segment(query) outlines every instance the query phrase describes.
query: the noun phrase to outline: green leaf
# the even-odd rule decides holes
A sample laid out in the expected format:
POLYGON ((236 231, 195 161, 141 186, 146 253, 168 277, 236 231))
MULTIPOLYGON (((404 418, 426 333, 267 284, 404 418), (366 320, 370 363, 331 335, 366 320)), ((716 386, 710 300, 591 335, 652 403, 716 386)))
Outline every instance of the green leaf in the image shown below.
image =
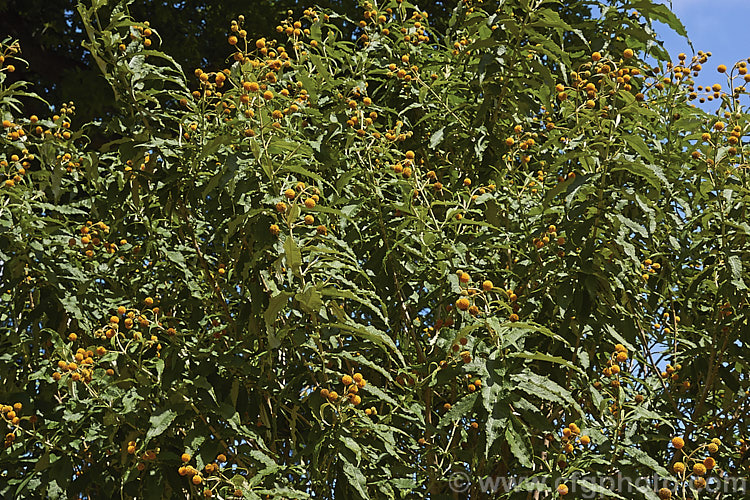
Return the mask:
POLYGON ((739 256, 735 255, 731 255, 728 259, 729 266, 731 270, 732 280, 732 284, 739 290, 744 290, 748 289, 747 285, 744 283, 743 276, 743 267, 742 262, 739 256))
POLYGON ((623 140, 635 150, 643 159, 648 161, 648 163, 653 163, 653 156, 649 148, 643 139, 639 135, 630 133, 626 133, 622 135, 623 140))
POLYGON ((283 310, 292 294, 288 292, 279 292, 279 293, 269 298, 269 304, 264 314, 264 318, 267 325, 272 325, 277 319, 279 312, 283 310))
POLYGON ((522 352, 509 353, 507 357, 513 357, 540 361, 544 361, 563 365, 578 372, 583 373, 581 369, 562 357, 556 356, 538 352, 532 353, 526 351, 522 352))
POLYGON ((489 323, 493 326, 493 330, 502 335, 508 335, 505 330, 512 332, 515 330, 524 330, 542 334, 560 342, 570 345, 568 340, 553 332, 549 328, 535 323, 527 322, 508 322, 498 326, 493 323, 489 323))
POLYGON ((580 485, 590 492, 596 493, 603 496, 607 497, 620 499, 625 500, 624 498, 612 490, 604 487, 599 484, 593 483, 584 479, 578 479, 576 482, 577 485, 580 485))
POLYGON ((617 219, 621 222, 621 224, 627 228, 626 236, 629 236, 631 232, 633 232, 639 235, 643 238, 648 238, 649 236, 646 228, 627 217, 621 214, 616 214, 617 219))
POLYGON ((629 447, 625 449, 626 455, 629 456, 656 473, 661 477, 667 479, 671 477, 671 474, 660 463, 643 451, 634 447, 629 447))
POLYGON ((642 14, 649 18, 662 22, 674 30, 680 36, 687 38, 687 31, 683 24, 675 14, 667 5, 654 3, 650 0, 631 0, 630 7, 637 10, 642 14))
POLYGON ((343 463, 343 471, 348 483, 352 486, 362 499, 368 499, 370 498, 367 492, 367 481, 364 475, 360 469, 343 458, 343 454, 339 456, 343 463))
POLYGON ((308 285, 303 292, 295 294, 295 299, 299 301, 305 311, 309 313, 317 313, 323 305, 321 293, 312 285, 308 285))
POLYGON ((520 464, 526 468, 532 468, 533 464, 533 455, 528 434, 523 425, 519 423, 515 417, 511 417, 511 424, 507 426, 505 432, 505 438, 513 455, 518 459, 520 464), (523 430, 519 431, 518 426, 523 430))
POLYGON ((429 148, 434 150, 436 146, 442 142, 444 134, 445 128, 446 127, 442 127, 431 135, 429 143, 429 148))
POLYGON ((437 427, 441 428, 453 423, 456 421, 466 418, 471 418, 473 415, 473 408, 479 396, 479 393, 475 392, 465 396, 454 404, 441 418, 437 427))
POLYGON ((287 264, 292 270, 295 275, 299 275, 300 268, 302 264, 302 254, 293 237, 289 236, 284 240, 284 250, 287 264))
POLYGON ((263 467, 262 470, 267 471, 272 471, 274 472, 279 469, 278 464, 271 458, 260 450, 251 450, 249 453, 250 456, 264 466, 263 467))
POLYGON ((662 169, 654 165, 640 162, 622 159, 614 165, 610 172, 627 171, 642 178, 651 184, 654 188, 659 189, 665 188, 671 192, 671 185, 664 174, 662 169))
POLYGON ((571 393, 549 378, 537 374, 527 370, 524 373, 512 375, 512 379, 516 382, 516 390, 522 390, 526 395, 537 397, 562 404, 568 404, 580 414, 584 413, 577 402, 573 399, 571 393))
POLYGON ((161 412, 152 414, 149 420, 150 427, 146 435, 146 439, 147 443, 151 438, 161 435, 170 425, 177 415, 172 409, 163 409, 161 412))
POLYGON ((370 325, 349 325, 341 323, 333 323, 329 326, 336 328, 339 328, 355 335, 371 341, 381 346, 389 347, 390 351, 397 355, 403 366, 407 364, 406 363, 401 352, 393 341, 390 336, 370 325))
POLYGON ((497 419, 489 415, 484 426, 486 438, 485 439, 485 455, 489 456, 491 448, 500 436, 504 435, 508 422, 506 418, 497 419))
POLYGON ((648 500, 660 500, 659 496, 655 493, 653 487, 648 485, 642 485, 637 481, 630 484, 648 500))

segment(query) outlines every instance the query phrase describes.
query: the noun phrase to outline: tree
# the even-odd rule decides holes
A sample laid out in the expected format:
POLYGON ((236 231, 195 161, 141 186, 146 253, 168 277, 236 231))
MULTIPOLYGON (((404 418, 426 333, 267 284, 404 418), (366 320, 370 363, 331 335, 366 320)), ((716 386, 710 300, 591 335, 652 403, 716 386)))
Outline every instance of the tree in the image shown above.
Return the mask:
MULTIPOLYGON (((77 1, 69 0, 56 1, 53 8, 44 0, 0 0, 0 33, 19 42, 29 67, 18 68, 16 75, 8 75, 11 81, 22 80, 34 82, 38 92, 43 93, 47 102, 55 104, 73 102, 87 104, 78 108, 78 118, 83 123, 104 117, 116 111, 112 106, 113 96, 108 86, 102 84, 100 72, 82 44, 87 40, 83 23, 76 10, 77 1)), ((250 38, 272 38, 277 35, 275 22, 287 18, 289 9, 298 8, 298 2, 289 0, 268 0, 248 2, 236 0, 218 2, 198 0, 176 2, 146 0, 128 5, 130 15, 136 19, 149 20, 158 29, 160 49, 170 55, 184 68, 202 67, 207 63, 220 67, 227 55, 225 48, 225 21, 243 13, 247 19, 243 27, 250 38)), ((436 2, 425 6, 434 26, 441 28, 446 25, 456 1, 436 2)), ((359 15, 356 2, 331 0, 317 3, 322 8, 331 9, 352 18, 359 15)), ((46 113, 47 103, 32 100, 25 102, 27 113, 46 113)), ((340 27, 349 34, 356 28, 356 24, 340 27)))
POLYGON ((726 498, 737 498, 737 479, 745 478, 747 392, 747 178, 744 141, 748 118, 738 100, 744 95, 745 62, 728 69, 726 94, 717 83, 707 96, 719 102, 719 117, 689 104, 699 96, 691 78, 709 61, 706 53, 668 63, 650 24, 655 19, 685 31, 667 7, 642 0, 592 16, 585 1, 514 0, 491 5, 462 1, 440 29, 418 7, 396 0, 379 5, 364 3, 353 18, 335 10, 309 8, 282 22, 278 40, 250 37, 240 14, 227 26, 227 68, 215 60, 187 73, 159 44, 161 25, 132 17, 131 2, 77 6, 90 54, 114 98, 112 113, 78 125, 75 106, 65 105, 53 116, 29 116, 20 100, 34 97, 25 81, 6 81, 20 54, 14 40, 4 40, 0 88, 2 121, 0 211, 2 412, 7 431, 0 461, 3 497, 160 498, 198 496, 265 498, 512 498, 617 493, 622 498, 706 498, 706 484, 721 483, 726 498))

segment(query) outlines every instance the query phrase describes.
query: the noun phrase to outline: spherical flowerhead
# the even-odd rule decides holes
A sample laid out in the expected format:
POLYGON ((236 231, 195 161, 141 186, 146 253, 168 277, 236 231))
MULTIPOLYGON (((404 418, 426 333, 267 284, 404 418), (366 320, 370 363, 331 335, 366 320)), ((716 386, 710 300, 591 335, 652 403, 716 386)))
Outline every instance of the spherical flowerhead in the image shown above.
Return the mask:
POLYGON ((722 64, 717 67, 717 71, 720 73, 725 73, 727 69, 728 68, 724 65, 722 64))
POLYGON ((671 441, 672 445, 678 450, 683 448, 685 444, 683 439, 680 437, 673 437, 671 441))
POLYGON ((558 493, 562 496, 564 496, 568 494, 569 493, 569 489, 567 485, 563 484, 560 484, 557 488, 558 493))
POLYGON ((671 498, 672 496, 672 491, 667 488, 661 488, 658 493, 659 498, 663 500, 667 500, 671 498))
POLYGON ((482 289, 486 292, 487 292, 491 291, 494 285, 493 285, 492 281, 488 280, 485 280, 482 284, 482 289))
POLYGON ((715 467, 716 463, 715 459, 711 457, 707 457, 703 460, 703 464, 707 470, 711 470, 715 467))
POLYGON ((673 471, 677 474, 683 474, 686 469, 686 465, 682 462, 675 462, 672 467, 673 471))
POLYGON ((693 474, 698 475, 696 476, 701 476, 705 475, 707 471, 706 466, 702 463, 697 463, 693 465, 693 474))
POLYGON ((468 299, 464 297, 460 298, 456 301, 456 306, 459 310, 466 311, 470 307, 470 303, 468 299))
POLYGON ((634 52, 632 49, 628 48, 629 49, 625 49, 623 53, 623 56, 625 59, 629 59, 633 57, 634 56, 634 52))

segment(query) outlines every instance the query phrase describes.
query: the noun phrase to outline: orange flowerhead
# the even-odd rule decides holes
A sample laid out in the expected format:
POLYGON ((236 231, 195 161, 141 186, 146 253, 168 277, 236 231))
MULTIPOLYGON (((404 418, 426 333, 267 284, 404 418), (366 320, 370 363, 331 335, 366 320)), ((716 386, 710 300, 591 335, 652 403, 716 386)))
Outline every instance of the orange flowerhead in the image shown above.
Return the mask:
POLYGON ((659 498, 663 500, 667 500, 671 498, 672 496, 672 491, 667 488, 661 488, 658 493, 659 498))

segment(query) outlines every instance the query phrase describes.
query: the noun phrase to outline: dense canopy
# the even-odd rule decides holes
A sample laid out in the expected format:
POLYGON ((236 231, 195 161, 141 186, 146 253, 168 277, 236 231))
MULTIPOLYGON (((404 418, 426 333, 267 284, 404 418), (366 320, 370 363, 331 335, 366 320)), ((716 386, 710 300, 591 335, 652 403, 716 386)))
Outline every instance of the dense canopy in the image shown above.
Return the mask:
POLYGON ((80 4, 0 1, 0 401, 5 446, 0 453, 0 495, 5 498, 318 498, 322 499, 441 498, 739 498, 748 475, 748 259, 747 62, 718 69, 713 87, 696 86, 693 79, 714 66, 707 52, 668 59, 653 28, 656 20, 684 35, 680 21, 663 5, 644 0, 592 3, 585 0, 474 0, 416 5, 399 0, 302 7, 293 2, 150 2, 91 0, 80 4), (716 114, 692 105, 702 99, 715 105, 716 114))

